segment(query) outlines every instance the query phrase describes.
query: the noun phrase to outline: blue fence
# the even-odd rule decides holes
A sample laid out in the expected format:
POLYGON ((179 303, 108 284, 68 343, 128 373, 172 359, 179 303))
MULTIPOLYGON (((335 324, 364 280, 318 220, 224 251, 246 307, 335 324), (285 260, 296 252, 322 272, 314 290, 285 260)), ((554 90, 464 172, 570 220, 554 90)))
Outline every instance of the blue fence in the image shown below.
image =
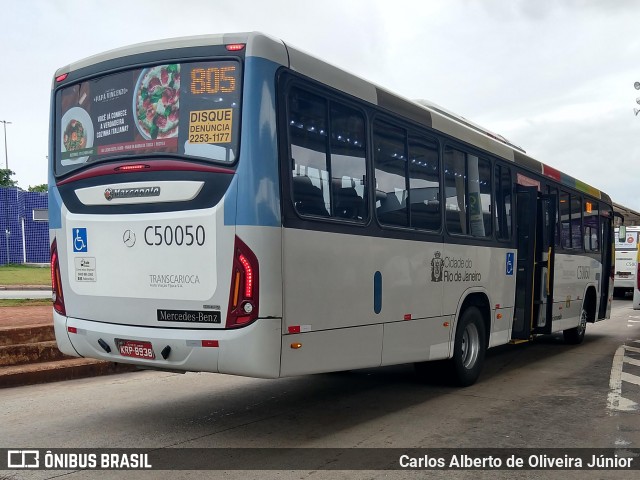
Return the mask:
POLYGON ((0 188, 0 266, 9 263, 49 263, 49 228, 47 219, 48 197, 46 193, 34 192, 26 192, 16 188, 0 188))

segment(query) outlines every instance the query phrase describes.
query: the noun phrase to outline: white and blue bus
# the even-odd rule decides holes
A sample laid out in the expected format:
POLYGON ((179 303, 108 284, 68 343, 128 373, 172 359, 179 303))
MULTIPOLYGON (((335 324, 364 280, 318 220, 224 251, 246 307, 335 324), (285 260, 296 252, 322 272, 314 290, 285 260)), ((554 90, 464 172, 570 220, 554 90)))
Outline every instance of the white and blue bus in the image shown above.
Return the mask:
POLYGON ((608 195, 533 159, 505 139, 431 104, 408 100, 313 57, 281 41, 259 33, 191 37, 140 44, 93 56, 57 70, 52 87, 49 211, 55 330, 59 348, 66 354, 178 371, 203 371, 272 378, 415 362, 421 372, 428 361, 443 360, 460 386, 477 381, 487 348, 561 331, 568 342, 581 343, 587 323, 609 317, 612 295, 612 203, 608 195))
POLYGON ((640 226, 622 226, 620 230, 617 226, 615 229, 615 255, 614 296, 625 296, 627 292, 632 293, 637 283, 637 261, 638 235, 640 232, 640 226))

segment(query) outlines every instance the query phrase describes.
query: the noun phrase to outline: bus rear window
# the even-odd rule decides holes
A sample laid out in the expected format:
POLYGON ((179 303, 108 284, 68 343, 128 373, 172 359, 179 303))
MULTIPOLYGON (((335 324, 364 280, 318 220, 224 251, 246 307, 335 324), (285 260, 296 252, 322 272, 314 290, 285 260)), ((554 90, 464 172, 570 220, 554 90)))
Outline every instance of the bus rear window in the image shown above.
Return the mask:
POLYGON ((92 79, 63 88, 56 92, 55 169, 56 175, 64 175, 86 164, 116 158, 152 154, 172 154, 211 160, 216 162, 231 163, 236 159, 239 142, 241 85, 241 63, 234 60, 164 64, 148 68, 130 70, 92 79))

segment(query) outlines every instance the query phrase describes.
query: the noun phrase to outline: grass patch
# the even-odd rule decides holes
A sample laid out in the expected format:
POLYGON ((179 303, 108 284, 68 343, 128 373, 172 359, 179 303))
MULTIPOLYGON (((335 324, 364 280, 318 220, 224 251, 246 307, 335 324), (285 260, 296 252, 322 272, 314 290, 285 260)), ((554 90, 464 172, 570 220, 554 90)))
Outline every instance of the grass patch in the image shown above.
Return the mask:
POLYGON ((51 285, 51 278, 50 269, 46 267, 31 266, 23 265, 9 265, 0 267, 0 285, 51 285))
POLYGON ((52 306, 52 299, 0 299, 0 308, 5 307, 10 307, 33 306, 52 306))

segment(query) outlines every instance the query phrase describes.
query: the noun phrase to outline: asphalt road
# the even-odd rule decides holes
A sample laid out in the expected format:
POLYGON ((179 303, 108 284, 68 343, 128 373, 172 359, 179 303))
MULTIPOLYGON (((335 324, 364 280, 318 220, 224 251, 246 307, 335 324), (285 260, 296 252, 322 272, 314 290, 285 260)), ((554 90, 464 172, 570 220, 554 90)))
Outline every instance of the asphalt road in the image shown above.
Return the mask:
MULTIPOLYGON (((298 447, 319 448, 535 448, 640 448, 640 311, 632 311, 630 300, 615 300, 611 319, 588 326, 585 342, 578 346, 566 346, 559 335, 541 338, 529 344, 504 346, 490 351, 479 383, 464 389, 451 388, 436 378, 426 383, 418 381, 410 365, 273 380, 265 380, 201 373, 176 374, 150 371, 1 390, 0 395, 0 448, 144 448, 171 454, 170 447, 203 448, 298 447)), ((320 478, 590 478, 638 479, 640 472, 586 471, 361 471, 340 472, 313 468, 299 470, 261 471, 223 471, 120 472, 58 471, 4 472, 6 478, 157 478, 160 473, 167 478, 275 478, 279 479, 320 478)))

